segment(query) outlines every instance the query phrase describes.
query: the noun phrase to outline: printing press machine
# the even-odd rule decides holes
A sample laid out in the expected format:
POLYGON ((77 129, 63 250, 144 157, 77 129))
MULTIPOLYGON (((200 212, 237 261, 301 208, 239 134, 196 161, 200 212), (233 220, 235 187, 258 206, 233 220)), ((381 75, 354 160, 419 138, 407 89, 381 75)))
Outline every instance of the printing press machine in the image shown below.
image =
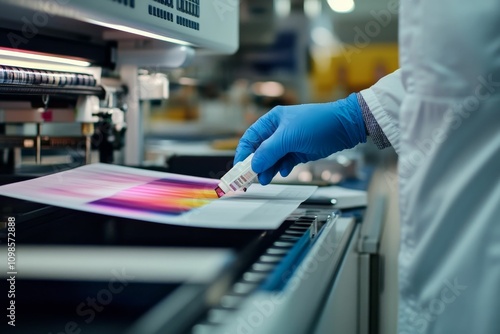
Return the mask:
MULTIPOLYGON (((311 205, 305 202, 276 230, 229 230, 174 226, 74 211, 2 197, 2 208, 15 212, 18 271, 16 286, 17 324, 15 333, 63 333, 81 330, 87 333, 376 333, 379 264, 377 250, 383 206, 382 202, 370 207, 362 225, 350 209, 342 213, 330 206, 311 205)), ((3 228, 1 238, 5 241, 7 231, 3 228)), ((2 289, 7 289, 6 280, 2 279, 2 289)))
MULTIPOLYGON (((70 210, 0 196, 1 223, 10 216, 16 218, 16 257, 18 266, 15 286, 17 315, 15 328, 1 324, 3 333, 274 333, 376 333, 379 266, 377 251, 384 207, 383 201, 372 204, 364 215, 364 208, 340 211, 331 203, 305 202, 275 230, 232 230, 173 226, 70 210)), ((0 113, 1 184, 6 184, 74 167, 90 161, 90 151, 97 148, 101 162, 113 162, 116 149, 124 151, 123 165, 139 166, 144 152, 140 101, 165 97, 165 81, 138 79, 142 67, 175 68, 187 65, 197 50, 230 53, 236 51, 238 40, 238 0, 203 2, 196 0, 122 0, 23 1, 0 0, 2 37, 0 51, 12 48, 13 36, 17 36, 15 49, 30 54, 50 54, 73 60, 90 62, 91 67, 53 67, 44 61, 18 60, 16 55, 2 55, 0 61, 22 77, 12 77, 0 84, 0 113), (43 135, 42 129, 57 121, 74 123, 81 127, 81 134, 74 136, 43 135), (39 164, 50 150, 73 152, 72 162, 49 165, 39 164), (62 72, 95 79, 95 81, 56 82, 49 75, 62 72), (24 123, 36 124, 36 133, 27 135, 8 132, 24 123), (35 165, 20 166, 20 153, 33 150, 35 165), (34 71, 46 71, 50 79, 40 82, 34 71), (100 140, 97 146, 92 139, 98 132, 110 140, 100 140), (102 74, 112 70, 120 76, 109 78, 102 74)), ((0 229, 2 294, 8 290, 5 245, 7 238, 6 223, 0 229)), ((219 175, 221 169, 205 171, 207 175, 219 175)))

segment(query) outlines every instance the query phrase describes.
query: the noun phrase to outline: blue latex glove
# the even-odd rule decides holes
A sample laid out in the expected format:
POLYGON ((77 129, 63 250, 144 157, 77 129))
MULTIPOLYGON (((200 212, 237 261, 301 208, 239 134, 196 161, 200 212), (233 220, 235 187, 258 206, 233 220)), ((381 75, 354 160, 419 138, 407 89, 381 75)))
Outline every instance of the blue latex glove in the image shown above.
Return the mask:
POLYGON ((292 170, 297 164, 324 158, 338 151, 354 147, 359 143, 366 142, 365 126, 361 111, 356 94, 353 93, 346 98, 335 102, 318 104, 308 104, 292 106, 277 106, 254 123, 243 135, 236 150, 235 163, 243 160, 254 151, 255 153, 252 162, 252 169, 258 174, 259 182, 264 185, 268 184, 278 172, 285 177, 289 175, 292 170))

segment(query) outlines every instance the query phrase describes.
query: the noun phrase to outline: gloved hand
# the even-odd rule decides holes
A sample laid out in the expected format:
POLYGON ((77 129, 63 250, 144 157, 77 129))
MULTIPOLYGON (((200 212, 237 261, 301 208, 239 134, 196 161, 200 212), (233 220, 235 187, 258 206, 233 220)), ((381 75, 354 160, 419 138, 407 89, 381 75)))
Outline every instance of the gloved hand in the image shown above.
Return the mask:
POLYGON ((286 178, 297 164, 324 158, 338 151, 354 147, 359 143, 366 142, 365 126, 358 100, 354 93, 344 99, 329 103, 296 105, 297 106, 277 106, 254 123, 243 135, 236 150, 235 163, 243 160, 254 151, 255 153, 252 162, 252 170, 258 174, 260 184, 267 185, 278 172, 286 178))

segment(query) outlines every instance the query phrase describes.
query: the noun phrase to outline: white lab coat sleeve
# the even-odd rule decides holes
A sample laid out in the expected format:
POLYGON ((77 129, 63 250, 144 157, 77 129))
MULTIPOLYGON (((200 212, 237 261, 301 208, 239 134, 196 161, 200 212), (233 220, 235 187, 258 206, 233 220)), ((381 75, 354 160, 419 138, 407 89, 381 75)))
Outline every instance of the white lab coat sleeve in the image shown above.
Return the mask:
POLYGON ((404 97, 405 93, 401 77, 401 70, 396 70, 396 71, 382 78, 375 84, 369 88, 361 91, 360 93, 365 101, 380 127, 398 154, 399 152, 399 140, 400 136, 399 123, 399 115, 400 107, 404 97))

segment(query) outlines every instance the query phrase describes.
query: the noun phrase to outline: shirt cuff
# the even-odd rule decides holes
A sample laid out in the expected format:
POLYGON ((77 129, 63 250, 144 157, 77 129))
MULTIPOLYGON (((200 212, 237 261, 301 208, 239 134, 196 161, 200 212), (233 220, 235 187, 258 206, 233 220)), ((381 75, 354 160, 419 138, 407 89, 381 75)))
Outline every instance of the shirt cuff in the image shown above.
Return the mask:
POLYGON ((390 142, 384 133, 374 117, 364 99, 361 94, 357 93, 357 98, 361 109, 364 122, 367 133, 372 139, 372 140, 379 149, 383 149, 392 146, 390 142))

